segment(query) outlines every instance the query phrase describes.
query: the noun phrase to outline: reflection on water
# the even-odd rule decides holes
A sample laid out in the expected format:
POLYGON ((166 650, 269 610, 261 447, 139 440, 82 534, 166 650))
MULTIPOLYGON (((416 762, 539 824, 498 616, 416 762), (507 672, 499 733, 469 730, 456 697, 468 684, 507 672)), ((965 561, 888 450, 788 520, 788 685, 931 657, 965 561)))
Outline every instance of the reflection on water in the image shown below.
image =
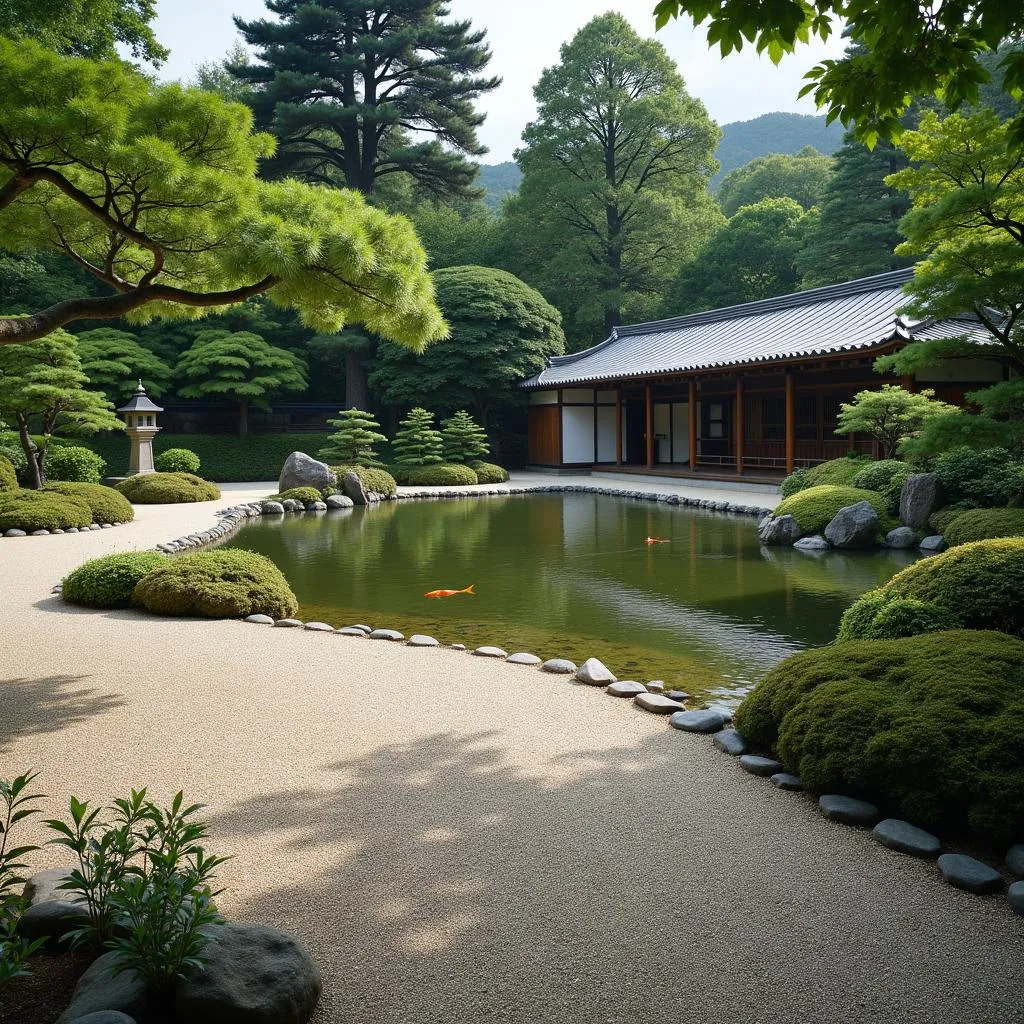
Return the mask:
POLYGON ((299 599, 301 617, 343 625, 357 621, 434 635, 444 642, 495 643, 509 650, 529 650, 543 657, 601 657, 620 677, 659 678, 691 692, 736 699, 773 665, 795 650, 831 641, 843 610, 860 594, 884 582, 917 556, 905 551, 807 554, 791 549, 761 547, 751 518, 589 494, 545 494, 541 495, 387 503, 375 509, 254 520, 229 543, 265 553, 283 569, 299 599), (430 601, 421 595, 438 588, 460 589, 473 583, 477 594, 430 601), (668 538, 668 544, 644 545, 647 535, 668 538))

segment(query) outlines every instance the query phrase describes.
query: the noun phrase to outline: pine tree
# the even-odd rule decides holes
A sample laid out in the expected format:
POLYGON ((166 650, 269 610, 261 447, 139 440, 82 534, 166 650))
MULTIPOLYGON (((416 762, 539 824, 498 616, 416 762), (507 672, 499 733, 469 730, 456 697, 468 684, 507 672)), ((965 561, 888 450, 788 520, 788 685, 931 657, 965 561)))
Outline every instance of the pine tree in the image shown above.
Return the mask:
POLYGON ((405 420, 400 422, 400 428, 392 440, 395 465, 405 468, 413 468, 442 463, 442 434, 433 427, 434 415, 425 409, 417 407, 412 409, 405 420))
POLYGON ((486 458, 490 451, 485 432, 466 411, 460 410, 451 417, 443 421, 441 433, 444 461, 451 463, 469 463, 486 458))
POLYGON ((340 411, 339 418, 327 420, 329 424, 340 429, 329 436, 327 445, 318 452, 319 456, 333 463, 345 465, 356 465, 368 467, 383 466, 374 449, 374 445, 386 442, 387 438, 380 431, 380 426, 371 413, 355 408, 340 411))

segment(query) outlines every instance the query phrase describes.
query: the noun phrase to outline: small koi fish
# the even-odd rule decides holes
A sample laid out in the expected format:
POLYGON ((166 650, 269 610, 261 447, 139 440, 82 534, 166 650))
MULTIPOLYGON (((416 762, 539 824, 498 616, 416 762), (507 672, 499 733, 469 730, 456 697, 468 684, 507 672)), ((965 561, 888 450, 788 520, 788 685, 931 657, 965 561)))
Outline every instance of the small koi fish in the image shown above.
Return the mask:
POLYGON ((651 545, 663 543, 669 543, 668 539, 657 537, 652 537, 648 536, 645 540, 645 545, 651 545))
POLYGON ((441 598, 448 597, 460 594, 475 594, 474 585, 471 585, 461 590, 445 589, 440 589, 429 592, 424 595, 427 598, 441 598))

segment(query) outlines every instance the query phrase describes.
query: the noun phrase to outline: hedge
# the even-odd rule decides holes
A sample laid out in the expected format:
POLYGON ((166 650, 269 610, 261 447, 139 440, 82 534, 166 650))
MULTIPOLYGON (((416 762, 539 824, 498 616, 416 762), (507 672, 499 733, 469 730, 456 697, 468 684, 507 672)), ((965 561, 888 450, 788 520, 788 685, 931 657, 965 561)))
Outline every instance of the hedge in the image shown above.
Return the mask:
POLYGON ((59 481, 51 481, 44 486, 44 490, 71 496, 80 500, 88 505, 92 513, 92 521, 99 524, 131 522, 134 518, 134 510, 127 498, 112 487, 100 484, 59 481))
POLYGON ((338 486, 340 490, 343 476, 346 472, 351 471, 356 473, 366 490, 387 496, 394 495, 397 491, 397 484, 394 477, 386 470, 381 468, 352 465, 339 465, 330 467, 337 474, 338 486))
POLYGON ((13 462, 5 456, 0 453, 0 492, 4 492, 17 490, 18 484, 15 466, 13 462))
POLYGON ((220 497, 220 489, 214 484, 188 473, 154 473, 138 475, 128 478, 117 485, 117 490, 134 504, 164 504, 197 502, 214 500, 220 497))
POLYGON ((442 464, 420 467, 410 467, 404 471, 405 482, 412 486, 464 486, 475 485, 479 483, 478 477, 475 470, 466 465, 454 464, 442 464))
POLYGON ((10 529, 20 529, 28 533, 41 529, 50 530, 87 527, 93 522, 91 510, 88 504, 79 498, 57 493, 34 490, 18 490, 0 494, 0 533, 10 529))
POLYGON ((802 652, 777 665, 744 701, 736 713, 736 726, 755 746, 774 749, 789 770, 799 775, 805 788, 814 793, 841 792, 871 800, 888 813, 927 828, 955 830, 969 824, 982 838, 1002 842, 1017 840, 1024 815, 1024 764, 1019 754, 1024 731, 1024 642, 997 632, 957 630, 894 640, 870 640, 802 652))
POLYGON ((158 614, 177 615, 195 615, 212 618, 238 618, 257 613, 267 614, 276 619, 294 616, 299 605, 284 576, 274 563, 263 556, 250 551, 234 549, 198 553, 177 557, 154 569, 139 581, 133 592, 133 601, 158 614))
POLYGON ((774 511, 775 516, 793 515, 804 534, 820 533, 842 508, 864 501, 870 502, 882 521, 888 516, 887 504, 883 496, 876 492, 844 486, 830 485, 819 485, 800 491, 781 502, 774 511))
POLYGON ((71 572, 63 581, 61 596, 69 602, 87 607, 106 608, 128 607, 132 602, 132 594, 139 581, 151 571, 166 561, 166 556, 153 551, 140 551, 113 554, 88 561, 71 572))
POLYGON ((507 482, 509 479, 509 474, 507 470, 502 467, 495 464, 479 461, 471 463, 472 468, 476 473, 479 484, 494 484, 507 482))
POLYGON ((960 513, 948 525, 944 535, 949 545, 953 546, 985 539, 1009 537, 1024 537, 1024 508, 1013 508, 980 509, 960 513))

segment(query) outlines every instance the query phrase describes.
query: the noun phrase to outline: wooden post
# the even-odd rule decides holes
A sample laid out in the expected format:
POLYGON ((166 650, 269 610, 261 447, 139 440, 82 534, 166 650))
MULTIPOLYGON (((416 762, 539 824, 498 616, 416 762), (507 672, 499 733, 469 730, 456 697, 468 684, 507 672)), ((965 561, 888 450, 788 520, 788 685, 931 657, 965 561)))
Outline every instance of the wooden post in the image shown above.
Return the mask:
POLYGON ((688 412, 689 464, 691 471, 696 469, 697 448, 696 389, 696 382, 694 378, 690 378, 688 385, 688 412))
POLYGON ((645 389, 646 417, 646 465, 649 469, 653 467, 654 461, 653 412, 651 386, 646 384, 645 389))
POLYGON ((622 390, 620 385, 616 390, 616 466, 622 466, 622 390))
POLYGON ((793 474, 795 466, 795 390, 793 373, 788 371, 785 375, 785 445, 786 471, 787 475, 793 474))
POLYGON ((736 447, 735 456, 737 474, 742 474, 743 470, 744 442, 744 402, 743 379, 738 375, 736 379, 735 406, 735 443, 736 447))
POLYGON ((900 385, 902 389, 910 393, 914 393, 916 387, 914 374, 906 374, 901 376, 900 381, 900 385))

